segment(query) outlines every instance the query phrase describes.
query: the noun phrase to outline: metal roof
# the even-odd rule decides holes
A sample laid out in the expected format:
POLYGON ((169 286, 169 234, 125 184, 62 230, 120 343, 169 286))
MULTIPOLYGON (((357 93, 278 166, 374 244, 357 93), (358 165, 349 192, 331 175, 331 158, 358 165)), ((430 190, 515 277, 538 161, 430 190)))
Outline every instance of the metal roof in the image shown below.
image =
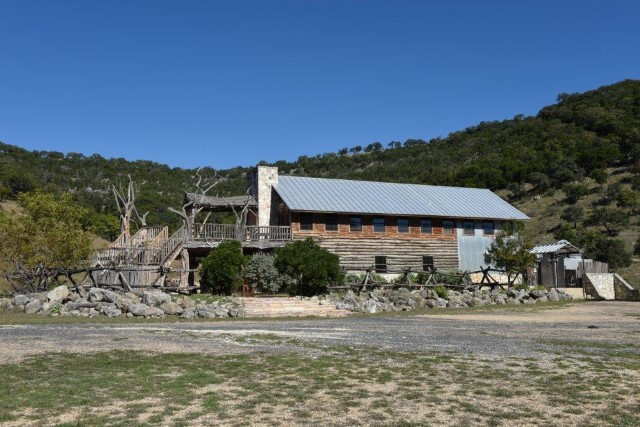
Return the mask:
POLYGON ((530 252, 534 254, 557 253, 580 253, 580 249, 575 246, 566 240, 561 240, 556 243, 540 245, 534 247, 530 252))
POLYGON ((526 215, 515 208, 488 189, 437 186, 334 179, 314 178, 291 176, 281 176, 274 188, 289 208, 294 211, 353 213, 429 216, 438 217, 519 220, 529 219, 526 215))

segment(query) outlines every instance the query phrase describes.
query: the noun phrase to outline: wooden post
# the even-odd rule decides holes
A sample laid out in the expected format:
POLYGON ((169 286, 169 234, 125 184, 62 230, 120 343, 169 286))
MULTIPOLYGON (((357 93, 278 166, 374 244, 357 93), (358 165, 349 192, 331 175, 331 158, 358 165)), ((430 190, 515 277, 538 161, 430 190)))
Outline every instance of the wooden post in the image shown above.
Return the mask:
POLYGON ((190 262, 188 250, 185 248, 183 248, 180 253, 181 263, 181 268, 180 277, 179 288, 187 288, 189 284, 189 276, 190 262))

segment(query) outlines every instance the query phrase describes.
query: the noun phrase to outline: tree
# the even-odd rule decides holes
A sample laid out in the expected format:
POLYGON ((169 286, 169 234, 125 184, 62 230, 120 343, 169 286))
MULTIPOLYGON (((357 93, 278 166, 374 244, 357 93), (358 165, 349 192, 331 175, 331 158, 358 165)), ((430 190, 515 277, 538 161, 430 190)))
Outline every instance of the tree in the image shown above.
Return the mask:
POLYGON ((24 212, 7 215, 0 211, 0 269, 3 275, 15 289, 26 289, 36 291, 45 289, 58 271, 83 267, 92 252, 92 235, 82 229, 82 222, 87 213, 86 209, 77 206, 72 203, 70 196, 66 194, 60 198, 40 192, 19 194, 18 201, 24 212))
POLYGON ((136 200, 136 192, 134 183, 130 175, 128 175, 128 183, 126 192, 121 188, 117 188, 116 185, 112 185, 112 189, 116 202, 117 207, 120 217, 121 225, 120 232, 125 235, 125 241, 129 242, 131 235, 131 229, 132 215, 135 214, 140 223, 141 228, 142 227, 146 226, 146 218, 149 212, 147 212, 141 216, 138 211, 135 204, 136 200))
POLYGON ((242 271, 245 261, 240 242, 236 241, 227 241, 222 243, 209 254, 202 263, 200 275, 201 275, 201 288, 203 292, 224 295, 230 295, 237 291, 241 285, 242 271))
POLYGON ((587 252, 587 255, 593 258, 594 260, 607 263, 610 269, 615 270, 621 268, 630 266, 632 262, 632 254, 626 249, 624 241, 620 239, 615 239, 603 238, 598 241, 592 249, 587 252))
POLYGON ((581 198, 588 194, 589 188, 587 184, 582 182, 575 182, 573 183, 569 183, 564 185, 562 189, 566 196, 566 202, 569 204, 575 204, 581 198))
POLYGON ((379 142, 375 142, 370 144, 365 147, 364 151, 367 152, 381 151, 383 148, 382 144, 379 142))
POLYGON ((619 209, 607 207, 603 207, 599 208, 595 208, 586 221, 587 225, 598 226, 603 226, 609 236, 616 236, 623 228, 629 224, 629 217, 627 213, 619 209))
POLYGON ((573 224, 573 228, 577 228, 577 222, 584 218, 584 210, 581 206, 575 205, 571 205, 564 209, 561 215, 561 219, 568 222, 573 224))
POLYGON ((310 238, 289 244, 284 247, 276 249, 276 256, 274 264, 280 274, 292 277, 293 283, 289 290, 291 294, 310 296, 326 292, 328 284, 342 284, 343 275, 340 269, 338 256, 321 247, 310 238))
POLYGON ((196 192, 193 198, 187 198, 186 202, 181 206, 181 211, 169 206, 168 210, 180 216, 183 222, 184 231, 187 236, 191 236, 193 231, 193 226, 195 223, 197 215, 202 211, 203 207, 200 203, 204 198, 208 192, 225 180, 225 178, 220 177, 215 170, 212 176, 206 177, 201 174, 202 168, 198 168, 195 172, 195 181, 196 192))
POLYGON ((518 274, 525 274, 528 268, 534 265, 536 260, 535 255, 531 253, 532 245, 522 239, 520 233, 523 229, 522 223, 517 222, 513 223, 505 223, 503 230, 497 233, 494 241, 487 251, 485 258, 485 262, 505 271, 507 273, 508 285, 511 286, 518 274))
POLYGON ((626 208, 630 209, 630 213, 633 214, 637 213, 640 208, 640 194, 633 190, 627 188, 623 188, 618 194, 616 198, 617 205, 622 208, 626 208))

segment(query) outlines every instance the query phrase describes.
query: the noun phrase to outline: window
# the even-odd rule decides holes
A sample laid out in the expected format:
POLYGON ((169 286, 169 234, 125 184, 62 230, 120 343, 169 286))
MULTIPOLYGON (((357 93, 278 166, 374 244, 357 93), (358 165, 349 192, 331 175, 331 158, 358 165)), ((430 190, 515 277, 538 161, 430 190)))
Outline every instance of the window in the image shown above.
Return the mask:
POLYGON ((376 273, 386 273, 387 271, 387 257, 385 256, 375 256, 374 268, 376 273))
POLYGON ((421 219, 420 223, 421 229, 421 233, 426 234, 432 234, 432 221, 429 219, 421 219))
POLYGON ((453 234, 454 232, 454 225, 453 221, 445 220, 447 221, 443 221, 443 234, 453 234))
POLYGON ((313 215, 310 213, 302 213, 300 216, 300 229, 305 231, 309 231, 313 230, 313 215))
POLYGON ((493 221, 487 221, 483 222, 483 231, 484 235, 494 235, 495 231, 495 226, 493 221))
POLYGON ((331 214, 327 214, 326 216, 325 214, 325 230, 328 231, 338 231, 338 219, 336 215, 331 214))
POLYGON ((385 224, 385 218, 383 217, 378 217, 373 219, 373 224, 374 232, 382 233, 386 231, 385 224))
POLYGON ((431 256, 423 256, 423 271, 434 271, 434 258, 431 256))
POLYGON ((397 225, 398 233, 408 233, 409 231, 409 220, 406 218, 398 218, 397 221, 397 225))
POLYGON ((464 235, 471 236, 475 234, 474 226, 474 222, 472 221, 464 221, 463 224, 463 233, 464 235))
POLYGON ((351 216, 350 219, 350 231, 353 232, 358 232, 362 231, 362 218, 359 216, 351 216))

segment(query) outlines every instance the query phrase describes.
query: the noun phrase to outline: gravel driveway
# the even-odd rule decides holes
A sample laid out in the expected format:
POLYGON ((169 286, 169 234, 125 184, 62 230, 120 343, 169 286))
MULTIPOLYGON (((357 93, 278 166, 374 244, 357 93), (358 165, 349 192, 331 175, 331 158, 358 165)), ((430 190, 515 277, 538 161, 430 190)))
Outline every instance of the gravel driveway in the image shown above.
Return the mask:
POLYGON ((318 351, 324 346, 340 345, 363 346, 402 351, 447 351, 493 358, 514 356, 546 358, 558 342, 581 341, 620 344, 640 345, 640 303, 624 302, 590 302, 563 306, 559 308, 537 310, 476 312, 399 317, 359 317, 327 319, 219 321, 188 323, 181 322, 173 323, 0 325, 0 363, 15 361, 29 355, 47 352, 89 352, 122 349, 144 350, 158 352, 198 352, 216 354, 244 353, 258 351, 318 351))

